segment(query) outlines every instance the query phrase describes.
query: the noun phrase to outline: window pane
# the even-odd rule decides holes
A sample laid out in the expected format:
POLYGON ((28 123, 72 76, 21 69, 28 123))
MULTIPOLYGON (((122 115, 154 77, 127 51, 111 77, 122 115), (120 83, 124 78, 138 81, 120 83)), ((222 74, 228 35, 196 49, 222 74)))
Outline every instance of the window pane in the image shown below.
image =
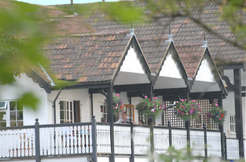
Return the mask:
POLYGON ((60 114, 60 119, 63 120, 64 120, 64 111, 61 111, 60 114))
POLYGON ((2 109, 6 109, 6 102, 0 102, 0 108, 2 109))
POLYGON ((17 109, 19 110, 23 110, 23 104, 20 102, 18 102, 17 105, 17 109))
POLYGON ((17 123, 18 128, 19 127, 23 126, 23 121, 21 120, 20 119, 17 123))
POLYGON ((0 128, 3 127, 1 128, 6 127, 6 121, 0 121, 0 128))
POLYGON ((16 121, 11 120, 10 123, 11 128, 12 127, 16 127, 16 121))
POLYGON ((6 112, 0 112, 0 121, 5 120, 7 120, 4 118, 6 118, 5 114, 6 116, 6 112))
POLYGON ((17 114, 17 120, 23 120, 23 111, 18 111, 17 114))
POLYGON ((16 102, 15 101, 11 101, 10 104, 10 110, 15 110, 16 108, 16 102))
POLYGON ((16 120, 16 111, 11 111, 10 114, 10 120, 16 120))
POLYGON ((60 101, 60 111, 64 111, 64 101, 60 101))

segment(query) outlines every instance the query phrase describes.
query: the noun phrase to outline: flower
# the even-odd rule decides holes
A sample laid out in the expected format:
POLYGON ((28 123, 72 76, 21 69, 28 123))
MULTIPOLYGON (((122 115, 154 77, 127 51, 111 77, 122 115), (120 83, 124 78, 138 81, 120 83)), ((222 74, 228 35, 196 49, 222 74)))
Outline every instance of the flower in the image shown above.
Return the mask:
POLYGON ((146 99, 149 97, 145 96, 143 97, 146 99))
POLYGON ((208 113, 208 117, 212 119, 213 120, 218 123, 222 123, 224 120, 225 115, 225 111, 220 107, 219 107, 218 103, 214 103, 212 108, 211 109, 208 113))
POLYGON ((118 93, 116 93, 115 96, 120 97, 120 94, 118 93))
POLYGON ((200 110, 199 112, 200 107, 199 106, 196 102, 196 100, 191 100, 191 101, 183 99, 179 99, 181 100, 178 102, 176 102, 176 112, 177 116, 183 119, 184 120, 191 120, 189 119, 194 118, 198 117, 200 110))

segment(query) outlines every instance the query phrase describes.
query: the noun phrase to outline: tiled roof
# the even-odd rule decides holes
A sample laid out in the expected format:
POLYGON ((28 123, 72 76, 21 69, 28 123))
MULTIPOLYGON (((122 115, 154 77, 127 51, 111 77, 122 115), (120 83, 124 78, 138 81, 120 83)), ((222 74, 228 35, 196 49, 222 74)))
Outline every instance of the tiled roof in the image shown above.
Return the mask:
MULTIPOLYGON (((110 79, 113 71, 114 63, 118 61, 119 55, 115 56, 117 52, 114 52, 105 49, 101 50, 102 46, 106 45, 99 41, 101 45, 96 45, 97 41, 95 40, 89 40, 90 44, 81 37, 65 37, 58 39, 53 49, 48 50, 49 57, 53 63, 53 59, 57 64, 52 63, 51 66, 54 72, 59 79, 74 80, 78 79, 83 80, 92 81, 100 79, 105 80, 110 79), (112 58, 100 54, 110 51, 110 52, 114 53, 112 58), (97 54, 90 51, 96 49, 97 54), (52 50, 53 55, 49 55, 52 50)), ((135 34, 138 39, 144 55, 152 73, 157 73, 161 65, 161 61, 167 47, 165 42, 168 38, 168 28, 165 24, 169 22, 169 18, 163 18, 147 24, 129 25, 120 24, 108 18, 103 14, 98 12, 89 17, 73 16, 60 19, 59 31, 65 35, 70 34, 95 33, 100 33, 106 36, 96 36, 105 39, 111 34, 104 34, 107 33, 121 32, 123 30, 129 30, 133 26, 135 30, 135 34)), ((208 46, 210 53, 217 63, 223 64, 228 63, 241 63, 246 61, 246 56, 245 51, 231 45, 213 35, 206 32, 200 27, 187 18, 176 18, 174 22, 171 25, 171 32, 173 36, 175 45, 189 77, 193 77, 195 71, 203 54, 203 48, 201 47, 203 43, 204 33, 208 42, 208 46)), ((218 15, 219 9, 214 5, 209 5, 200 16, 201 20, 213 28, 213 30, 228 38, 233 39, 233 35, 230 31, 229 26, 224 22, 220 21, 220 17, 218 15)), ((117 37, 116 44, 121 44, 117 37)), ((126 40, 122 39, 122 44, 124 44, 126 40)), ((114 51, 114 47, 111 48, 114 51)))
POLYGON ((68 80, 75 80, 79 82, 107 81, 112 80, 113 75, 118 66, 130 39, 129 31, 120 32, 111 34, 102 34, 86 35, 65 37, 57 39, 55 43, 46 48, 46 53, 48 57, 51 61, 51 69, 55 75, 57 79, 68 80))

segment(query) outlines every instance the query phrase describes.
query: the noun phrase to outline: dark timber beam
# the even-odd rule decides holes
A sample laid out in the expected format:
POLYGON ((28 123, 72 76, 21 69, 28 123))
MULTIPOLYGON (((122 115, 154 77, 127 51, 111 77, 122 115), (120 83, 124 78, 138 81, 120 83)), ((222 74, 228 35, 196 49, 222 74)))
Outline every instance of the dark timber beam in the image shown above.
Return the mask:
POLYGON ((113 89, 113 85, 111 84, 112 85, 108 88, 107 93, 107 105, 108 119, 107 119, 110 126, 110 135, 111 151, 110 162, 115 162, 115 158, 114 145, 114 123, 113 110, 112 105, 113 89))
POLYGON ((93 119, 94 113, 93 99, 93 93, 89 92, 90 96, 90 102, 91 116, 91 121, 93 119))
POLYGON ((241 87, 241 70, 239 69, 234 69, 234 83, 235 87, 234 91, 235 103, 235 110, 236 128, 236 135, 239 141, 239 156, 242 158, 244 158, 244 150, 243 133, 243 129, 242 110, 242 106, 241 87))

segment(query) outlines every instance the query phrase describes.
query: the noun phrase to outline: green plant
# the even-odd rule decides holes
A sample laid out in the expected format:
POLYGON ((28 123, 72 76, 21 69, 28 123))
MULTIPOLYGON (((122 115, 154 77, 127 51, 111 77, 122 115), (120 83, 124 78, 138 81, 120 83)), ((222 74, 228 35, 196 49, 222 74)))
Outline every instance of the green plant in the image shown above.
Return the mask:
POLYGON ((118 93, 117 93, 113 95, 113 99, 112 102, 113 100, 112 106, 113 104, 113 109, 114 113, 119 113, 117 112, 121 111, 122 106, 123 106, 122 102, 120 98, 120 94, 118 93))
POLYGON ((176 107, 176 112, 177 116, 181 118, 186 121, 193 119, 198 117, 200 112, 200 108, 199 104, 197 104, 195 100, 191 100, 179 99, 181 100, 177 102, 176 107))
POLYGON ((153 99, 151 99, 146 96, 145 97, 141 102, 136 105, 136 108, 139 112, 140 110, 143 114, 150 115, 154 115, 161 111, 161 110, 165 109, 165 105, 164 107, 161 103, 161 100, 157 97, 153 97, 153 99))
POLYGON ((208 117, 215 121, 217 123, 223 123, 224 121, 225 115, 225 111, 221 108, 223 107, 220 107, 218 103, 214 103, 212 108, 208 113, 208 117))

